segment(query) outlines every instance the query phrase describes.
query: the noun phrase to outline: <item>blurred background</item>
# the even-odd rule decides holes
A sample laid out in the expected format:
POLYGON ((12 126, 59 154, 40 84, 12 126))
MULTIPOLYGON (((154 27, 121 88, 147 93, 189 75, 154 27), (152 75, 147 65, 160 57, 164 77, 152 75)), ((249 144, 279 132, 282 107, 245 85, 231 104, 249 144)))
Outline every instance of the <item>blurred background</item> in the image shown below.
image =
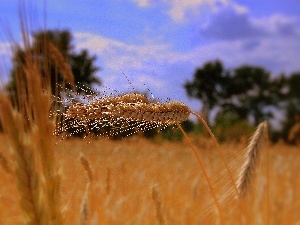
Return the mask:
MULTIPOLYGON (((32 36, 32 48, 37 49, 46 36, 61 50, 68 61, 77 81, 93 87, 100 84, 122 92, 136 91, 151 94, 156 98, 166 102, 168 98, 183 102, 206 118, 220 140, 247 135, 260 121, 267 120, 271 122, 271 137, 273 141, 283 140, 294 145, 300 140, 300 59, 300 3, 296 0, 283 1, 277 0, 256 1, 244 0, 187 0, 183 1, 151 0, 103 0, 99 1, 91 0, 80 1, 76 0, 26 1, 26 5, 16 0, 0 1, 0 20, 1 24, 0 43, 0 73, 3 87, 13 95, 15 86, 13 76, 22 56, 22 48, 11 50, 11 43, 22 43, 22 36, 20 30, 20 9, 26 8, 23 18, 29 25, 29 32, 32 36)), ((186 129, 197 132, 197 120, 186 123, 186 129)))

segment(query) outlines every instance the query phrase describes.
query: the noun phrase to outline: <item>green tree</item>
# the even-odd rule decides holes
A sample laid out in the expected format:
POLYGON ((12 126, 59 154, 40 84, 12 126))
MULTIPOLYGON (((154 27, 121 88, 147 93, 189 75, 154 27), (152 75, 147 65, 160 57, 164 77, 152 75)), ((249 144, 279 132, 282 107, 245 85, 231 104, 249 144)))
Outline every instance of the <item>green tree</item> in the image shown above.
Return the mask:
POLYGON ((284 93, 286 81, 284 76, 280 76, 276 78, 272 78, 269 72, 263 68, 259 67, 244 65, 229 71, 225 69, 220 61, 211 62, 205 63, 202 68, 197 68, 194 74, 194 79, 185 83, 184 86, 187 92, 188 96, 201 100, 202 104, 202 114, 207 119, 212 110, 217 110, 216 122, 220 123, 237 124, 244 121, 252 122, 253 125, 258 125, 261 121, 271 119, 275 110, 281 105, 285 95, 284 93))
POLYGON ((283 126, 282 130, 283 136, 286 140, 287 139, 289 132, 296 122, 296 118, 300 115, 300 93, 299 89, 300 85, 300 72, 296 72, 298 73, 293 73, 282 82, 284 84, 285 92, 281 95, 281 99, 283 107, 285 110, 285 119, 283 122, 283 126))
POLYGON ((202 116, 208 121, 211 111, 214 107, 220 103, 227 90, 226 86, 228 83, 228 75, 226 71, 225 72, 223 66, 220 61, 216 60, 217 61, 205 63, 202 68, 197 68, 194 74, 194 78, 192 81, 188 81, 184 84, 184 88, 185 88, 189 97, 200 99, 202 103, 202 107, 201 112, 202 116))
POLYGON ((248 119, 253 121, 254 125, 258 125, 262 121, 273 117, 271 109, 277 105, 279 97, 279 89, 281 88, 280 83, 276 80, 272 80, 269 72, 264 69, 260 67, 246 66, 242 66, 235 69, 233 73, 228 80, 226 96, 224 96, 222 108, 219 114, 230 114, 238 120, 248 119))
MULTIPOLYGON (((72 34, 67 30, 47 30, 34 33, 33 36, 33 40, 31 46, 25 50, 21 47, 17 47, 13 53, 13 68, 11 72, 11 80, 7 86, 8 89, 12 96, 17 96, 16 85, 17 80, 15 76, 19 76, 18 79, 24 77, 24 64, 26 55, 30 54, 30 57, 39 62, 42 72, 45 77, 47 72, 51 79, 51 87, 54 95, 57 84, 61 84, 63 81, 63 73, 57 69, 55 60, 49 56, 49 49, 46 47, 49 42, 53 44, 59 51, 73 73, 75 82, 76 83, 90 87, 94 84, 101 85, 100 79, 96 76, 96 72, 100 69, 95 66, 96 56, 90 56, 87 50, 82 50, 78 53, 75 52, 72 43, 72 34)), ((81 92, 81 88, 77 88, 76 91, 81 92)))
POLYGON ((287 82, 288 91, 287 92, 285 96, 286 96, 287 100, 288 100, 295 106, 295 110, 298 112, 300 112, 300 93, 299 89, 300 85, 300 72, 296 73, 294 73, 290 75, 286 82, 287 82))

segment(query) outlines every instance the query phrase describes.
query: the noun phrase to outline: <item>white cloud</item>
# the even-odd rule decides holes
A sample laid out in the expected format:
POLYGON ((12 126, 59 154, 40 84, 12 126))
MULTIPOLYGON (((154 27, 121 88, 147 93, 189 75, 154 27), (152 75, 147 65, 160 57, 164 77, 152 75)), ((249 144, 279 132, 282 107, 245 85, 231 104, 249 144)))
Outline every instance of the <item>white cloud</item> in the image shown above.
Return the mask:
POLYGON ((180 0, 176 0, 172 1, 167 1, 170 5, 170 9, 168 13, 171 18, 175 21, 180 23, 185 22, 186 22, 188 13, 190 15, 197 15, 199 12, 199 8, 202 6, 207 6, 211 8, 211 9, 215 9, 216 8, 218 3, 228 2, 226 0, 180 0))
POLYGON ((261 37, 266 35, 267 31, 263 25, 256 22, 252 21, 250 15, 246 12, 239 12, 231 7, 226 7, 221 10, 210 15, 209 20, 203 25, 199 29, 199 33, 204 37, 208 38, 224 40, 228 40, 247 39, 255 37, 261 37))
POLYGON ((215 10, 222 10, 224 7, 231 8, 238 13, 246 13, 248 12, 248 8, 245 6, 239 4, 232 0, 221 0, 218 2, 221 2, 221 7, 214 7, 215 10))
POLYGON ((160 0, 156 1, 146 0, 131 0, 134 2, 140 7, 147 7, 160 4, 164 4, 169 5, 168 14, 172 20, 178 23, 182 23, 187 22, 188 18, 192 16, 198 17, 201 12, 201 8, 204 8, 206 11, 209 10, 216 12, 217 11, 224 7, 231 7, 238 12, 243 13, 247 12, 247 8, 237 3, 232 0, 171 0, 173 1, 167 0, 160 0))
POLYGON ((253 41, 246 39, 235 40, 235 41, 225 40, 205 45, 199 45, 192 49, 185 52, 178 52, 173 49, 171 45, 163 44, 154 44, 150 42, 141 45, 129 44, 120 41, 89 33, 75 33, 76 46, 82 48, 86 48, 96 54, 100 62, 99 66, 103 69, 100 73, 100 77, 104 84, 109 87, 116 90, 125 92, 132 91, 133 86, 135 90, 142 91, 147 91, 148 87, 156 98, 165 99, 168 97, 185 102, 189 102, 182 87, 186 80, 191 79, 194 72, 197 67, 201 67, 205 62, 219 59, 223 61, 225 68, 232 69, 245 64, 257 66, 261 66, 276 75, 282 72, 288 74, 300 70, 298 59, 300 58, 300 44, 297 38, 290 37, 286 37, 282 39, 274 39, 262 38, 257 41, 253 41), (126 80, 122 73, 128 75, 131 85, 126 80))
POLYGON ((131 0, 138 5, 138 6, 143 8, 148 7, 151 5, 151 0, 131 0))
POLYGON ((299 71, 300 69, 299 63, 297 62, 300 56, 300 44, 297 39, 293 38, 279 39, 269 39, 265 38, 256 43, 253 48, 249 49, 245 48, 247 44, 247 40, 241 40, 233 42, 229 41, 224 41, 204 46, 200 46, 187 54, 189 59, 196 65, 200 62, 204 62, 218 58, 224 62, 226 68, 231 67, 231 68, 246 64, 261 66, 276 74, 283 72, 289 73, 295 71, 299 71))
POLYGON ((11 55, 11 43, 7 42, 3 42, 1 43, 0 44, 0 56, 7 56, 11 55))
POLYGON ((224 7, 209 15, 205 23, 199 24, 199 32, 201 36, 208 39, 217 40, 235 40, 244 39, 263 38, 268 37, 273 39, 277 36, 300 36, 300 31, 297 18, 291 17, 285 15, 275 14, 267 17, 259 18, 252 17, 250 13, 246 11, 237 9, 239 8, 230 6, 228 7, 224 7))
POLYGON ((77 46, 80 48, 87 48, 97 53, 100 57, 104 59, 108 68, 116 70, 121 68, 130 66, 136 69, 140 69, 145 67, 147 63, 154 60, 158 63, 163 62, 165 59, 164 53, 169 51, 171 45, 163 44, 149 44, 141 45, 127 44, 123 42, 117 40, 106 38, 102 36, 89 33, 75 33, 75 37, 77 40, 77 46))
POLYGON ((297 27, 297 22, 299 22, 299 18, 298 20, 297 18, 279 14, 274 14, 268 17, 261 18, 255 19, 257 18, 251 18, 251 21, 255 26, 260 27, 264 29, 271 34, 274 35, 290 36, 291 35, 300 36, 300 30, 298 26, 297 27))
POLYGON ((244 64, 260 65, 271 71, 278 73, 282 71, 290 72, 300 69, 297 61, 300 57, 300 44, 296 38, 288 37, 281 39, 275 39, 263 38, 257 41, 246 40, 226 41, 222 41, 206 45, 200 45, 189 51, 183 53, 174 51, 169 44, 152 44, 147 43, 140 45, 127 44, 123 42, 106 38, 88 33, 75 33, 77 44, 80 48, 87 48, 97 54, 104 64, 103 66, 119 73, 125 70, 130 72, 134 71, 138 71, 139 75, 153 73, 154 70, 156 74, 167 72, 167 70, 171 70, 181 65, 189 66, 194 68, 202 65, 202 63, 218 58, 224 61, 226 67, 235 67, 244 64))
POLYGON ((135 84, 139 87, 146 86, 144 87, 152 86, 150 87, 155 87, 156 89, 160 89, 164 87, 165 87, 167 82, 163 80, 154 78, 155 77, 150 77, 149 74, 143 73, 145 74, 139 74, 139 75, 134 81, 135 84))

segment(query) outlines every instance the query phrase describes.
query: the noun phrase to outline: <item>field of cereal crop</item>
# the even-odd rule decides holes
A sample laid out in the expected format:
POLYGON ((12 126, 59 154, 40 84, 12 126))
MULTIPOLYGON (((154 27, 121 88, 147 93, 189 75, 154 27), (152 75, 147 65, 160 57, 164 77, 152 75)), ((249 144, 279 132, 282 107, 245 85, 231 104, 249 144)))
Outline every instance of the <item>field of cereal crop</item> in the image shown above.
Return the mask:
MULTIPOLYGON (((185 143, 173 142, 164 142, 156 143, 140 138, 135 137, 116 141, 105 139, 96 140, 91 142, 73 139, 61 141, 54 147, 57 154, 57 159, 61 167, 62 180, 60 193, 62 196, 61 209, 63 213, 63 224, 76 224, 80 221, 84 224, 217 224, 219 220, 216 212, 206 213, 210 196, 207 190, 197 162, 189 147, 185 143), (92 177, 88 176, 80 160, 81 155, 87 160, 92 173, 92 177), (158 199, 153 198, 153 191, 158 199)), ((300 220, 300 181, 298 171, 300 159, 300 153, 296 148, 280 144, 268 147, 270 151, 269 158, 269 215, 266 211, 266 180, 264 171, 259 171, 259 175, 251 190, 243 200, 243 213, 237 204, 222 203, 231 208, 225 219, 227 224, 266 224, 268 216, 270 224, 297 224, 300 220)), ((1 168, 0 205, 0 224, 23 224, 23 219, 18 202, 20 197, 16 188, 14 177, 1 168)), ((196 141, 197 149, 207 167, 218 167, 219 161, 214 159, 214 149, 210 141, 196 141)), ((242 149, 243 145, 235 144, 224 144, 220 147, 229 155, 231 151, 238 155, 237 149, 242 149)), ((7 146, 7 140, 1 134, 1 153, 7 146)))

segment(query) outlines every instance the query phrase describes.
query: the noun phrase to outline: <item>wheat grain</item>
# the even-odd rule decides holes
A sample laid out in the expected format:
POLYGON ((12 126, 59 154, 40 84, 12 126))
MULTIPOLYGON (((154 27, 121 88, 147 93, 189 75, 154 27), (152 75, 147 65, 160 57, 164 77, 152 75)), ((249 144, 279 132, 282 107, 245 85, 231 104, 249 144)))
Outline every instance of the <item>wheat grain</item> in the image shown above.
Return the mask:
POLYGON ((57 128, 55 129, 54 134, 58 135, 65 132, 69 129, 76 129, 70 135, 82 132, 89 134, 92 129, 112 128, 101 134, 102 135, 106 134, 110 136, 116 135, 125 132, 129 132, 130 135, 138 131, 145 131, 151 129, 177 124, 187 120, 191 112, 191 110, 183 103, 175 101, 171 101, 166 103, 157 101, 151 102, 145 95, 134 93, 124 94, 119 96, 105 97, 101 99, 87 103, 77 102, 68 107, 65 113, 63 113, 64 121, 58 124, 57 128))
POLYGON ((264 142, 266 139, 267 122, 262 122, 257 128, 255 132, 251 138, 247 147, 247 158, 244 164, 241 169, 241 171, 238 182, 237 183, 238 190, 240 191, 241 197, 245 195, 250 185, 255 169, 256 166, 260 158, 261 153, 260 153, 263 146, 264 142))

